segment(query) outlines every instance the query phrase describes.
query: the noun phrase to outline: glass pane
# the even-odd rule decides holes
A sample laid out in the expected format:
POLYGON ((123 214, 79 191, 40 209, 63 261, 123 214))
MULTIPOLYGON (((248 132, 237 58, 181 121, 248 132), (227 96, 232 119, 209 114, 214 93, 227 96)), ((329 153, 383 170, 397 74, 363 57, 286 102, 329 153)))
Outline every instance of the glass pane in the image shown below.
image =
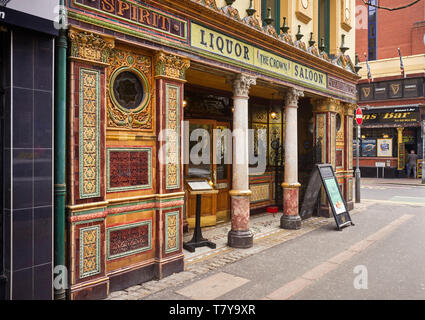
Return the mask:
POLYGON ((143 85, 140 78, 133 73, 128 71, 124 71, 119 74, 115 79, 113 86, 114 94, 115 98, 121 107, 132 110, 133 109, 137 109, 143 101, 144 94, 144 90, 143 85))
POLYGON ((216 129, 217 144, 216 147, 216 168, 217 180, 223 180, 228 178, 228 167, 230 162, 231 152, 232 152, 231 147, 231 140, 232 138, 231 133, 226 126, 217 126, 216 129))
POLYGON ((189 160, 188 177, 206 178, 209 179, 211 178, 212 167, 211 160, 211 146, 210 139, 212 131, 212 126, 204 124, 189 124, 189 160))

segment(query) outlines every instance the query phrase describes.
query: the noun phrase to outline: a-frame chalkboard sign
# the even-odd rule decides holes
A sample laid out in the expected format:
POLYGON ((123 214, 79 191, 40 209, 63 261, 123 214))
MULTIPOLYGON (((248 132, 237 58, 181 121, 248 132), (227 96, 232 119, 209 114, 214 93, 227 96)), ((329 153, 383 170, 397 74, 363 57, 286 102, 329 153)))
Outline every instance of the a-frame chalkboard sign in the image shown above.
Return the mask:
POLYGON ((331 164, 316 164, 311 175, 302 206, 300 214, 301 218, 304 219, 311 217, 316 204, 319 200, 318 197, 322 184, 326 192, 338 230, 349 225, 354 225, 347 209, 346 203, 340 189, 333 169, 331 164))

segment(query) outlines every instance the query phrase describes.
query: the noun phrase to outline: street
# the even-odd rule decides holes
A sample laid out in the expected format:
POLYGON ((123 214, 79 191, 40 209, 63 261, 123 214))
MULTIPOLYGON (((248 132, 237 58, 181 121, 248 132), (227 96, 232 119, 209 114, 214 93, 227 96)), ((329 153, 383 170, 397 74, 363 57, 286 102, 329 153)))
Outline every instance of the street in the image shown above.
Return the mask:
POLYGON ((366 179, 362 183, 361 193, 363 209, 352 215, 354 225, 337 232, 333 218, 327 219, 328 223, 310 232, 215 270, 197 276, 149 295, 143 299, 174 299, 179 300, 192 299, 249 300, 268 299, 272 300, 293 299, 353 299, 357 300, 370 299, 425 299, 425 234, 425 186, 385 184, 385 180, 366 179))

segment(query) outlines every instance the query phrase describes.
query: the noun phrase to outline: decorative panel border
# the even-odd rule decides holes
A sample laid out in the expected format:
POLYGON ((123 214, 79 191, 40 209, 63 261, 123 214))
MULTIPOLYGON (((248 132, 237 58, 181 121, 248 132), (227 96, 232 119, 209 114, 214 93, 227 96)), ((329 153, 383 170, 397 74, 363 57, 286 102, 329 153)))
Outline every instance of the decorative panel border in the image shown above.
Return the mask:
POLYGON ((180 211, 173 211, 165 213, 165 253, 167 254, 176 251, 180 251, 180 238, 179 223, 180 211))
MULTIPOLYGON (((140 222, 110 227, 106 229, 106 247, 107 245, 106 253, 107 261, 112 260, 139 253, 153 249, 152 248, 152 220, 145 220, 140 222), (147 245, 142 247, 121 252, 117 254, 111 254, 111 232, 117 231, 121 231, 140 227, 146 225, 148 226, 148 233, 147 237, 148 241, 147 245)), ((123 236, 123 239, 119 239, 122 241, 132 242, 133 246, 135 241, 140 240, 138 236, 134 240, 129 236, 123 236)), ((126 245, 130 245, 128 242, 125 246, 126 245)))
POLYGON ((100 71, 81 68, 79 76, 80 81, 79 86, 79 176, 79 192, 80 198, 91 198, 100 196, 100 106, 100 71))
POLYGON ((106 163, 107 167, 106 175, 107 181, 107 192, 111 192, 126 191, 133 190, 152 189, 152 147, 115 147, 111 148, 107 148, 107 152, 106 153, 107 159, 106 163), (142 185, 131 186, 115 187, 110 187, 110 174, 111 170, 110 163, 110 152, 131 152, 133 151, 143 152, 148 152, 148 184, 142 185))
POLYGON ((165 186, 167 190, 180 188, 180 145, 179 141, 180 137, 180 104, 181 86, 167 83, 165 85, 166 102, 165 113, 166 118, 165 123, 167 131, 166 144, 166 160, 165 169, 166 173, 165 178, 165 186))
POLYGON ((79 279, 101 273, 100 272, 100 224, 95 226, 80 228, 79 233, 80 238, 79 259, 79 279))

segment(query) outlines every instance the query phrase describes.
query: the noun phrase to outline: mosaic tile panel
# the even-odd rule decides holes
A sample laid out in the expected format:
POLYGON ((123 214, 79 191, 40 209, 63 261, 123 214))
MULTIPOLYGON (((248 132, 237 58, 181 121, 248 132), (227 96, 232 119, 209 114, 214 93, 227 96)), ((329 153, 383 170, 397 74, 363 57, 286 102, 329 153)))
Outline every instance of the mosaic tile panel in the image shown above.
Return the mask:
POLYGON ((106 236, 107 250, 107 260, 111 260, 146 251, 152 249, 152 221, 150 220, 140 222, 107 228, 106 236))
POLYGON ((353 168, 353 122, 352 117, 347 117, 347 124, 348 128, 347 129, 347 133, 348 137, 347 137, 348 165, 348 170, 352 170, 353 168))
POLYGON ((339 169, 344 167, 344 150, 342 149, 337 149, 336 152, 336 168, 338 168, 339 169))
POLYGON ((107 192, 144 189, 150 189, 152 186, 152 148, 148 147, 141 148, 107 148, 107 192))
POLYGON ((84 278, 90 276, 100 273, 100 226, 98 225, 96 226, 88 227, 80 229, 80 241, 79 274, 80 278, 84 278))
POLYGON ((174 212, 169 212, 165 214, 165 253, 169 253, 171 252, 178 251, 180 248, 180 243, 179 245, 180 240, 179 233, 179 211, 172 211, 174 212))
POLYGON ((100 92, 99 85, 100 71, 85 69, 80 69, 79 103, 79 188, 80 198, 100 197, 100 157, 99 153, 100 141, 100 92))
MULTIPOLYGON (((281 146, 282 144, 282 126, 279 124, 270 124, 269 127, 269 144, 268 148, 269 152, 269 165, 273 166, 276 165, 276 157, 276 153, 275 149, 272 148, 272 143, 274 140, 279 139, 279 142, 281 146)), ((279 158, 279 160, 282 155, 281 154, 277 154, 279 158)), ((280 164, 280 159, 279 162, 280 164)))
POLYGON ((258 184, 250 185, 250 189, 252 193, 251 195, 250 202, 253 203, 266 201, 270 200, 270 183, 266 183, 264 184, 258 184))
POLYGON ((348 180, 347 178, 348 184, 348 201, 352 201, 353 199, 353 179, 349 178, 348 180))
POLYGON ((330 131, 331 153, 331 163, 334 169, 335 169, 336 155, 335 157, 336 145, 336 115, 335 113, 331 113, 330 118, 331 129, 330 131))
POLYGON ((180 117, 180 87, 178 86, 166 83, 166 111, 165 109, 167 135, 166 164, 166 189, 175 189, 180 188, 180 166, 179 157, 180 117))
POLYGON ((316 115, 316 139, 321 139, 322 147, 322 163, 326 163, 326 124, 327 126, 326 119, 326 114, 322 113, 316 115))

